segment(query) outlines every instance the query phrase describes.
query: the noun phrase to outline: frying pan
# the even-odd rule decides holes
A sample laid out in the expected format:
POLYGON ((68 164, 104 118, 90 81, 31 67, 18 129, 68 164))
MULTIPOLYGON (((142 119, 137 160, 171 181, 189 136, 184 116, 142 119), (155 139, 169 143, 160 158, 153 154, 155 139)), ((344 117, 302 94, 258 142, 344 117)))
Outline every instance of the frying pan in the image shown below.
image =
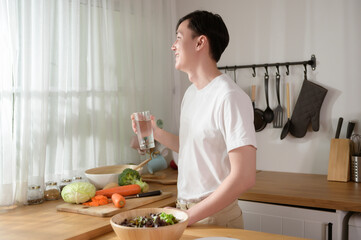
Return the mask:
POLYGON ((262 131, 265 127, 266 127, 267 123, 264 118, 264 114, 263 111, 257 108, 255 108, 255 100, 256 86, 254 85, 252 85, 252 92, 251 97, 252 103, 254 110, 254 121, 255 131, 258 132, 262 131))

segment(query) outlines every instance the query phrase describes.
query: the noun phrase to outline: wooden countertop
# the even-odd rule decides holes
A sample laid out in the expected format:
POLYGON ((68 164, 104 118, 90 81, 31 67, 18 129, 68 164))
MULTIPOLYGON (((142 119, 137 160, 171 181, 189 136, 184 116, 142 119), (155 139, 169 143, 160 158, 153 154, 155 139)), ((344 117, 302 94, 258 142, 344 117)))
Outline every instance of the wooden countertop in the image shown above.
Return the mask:
MULTIPOLYGON (((99 236, 112 231, 110 223, 110 217, 98 217, 66 212, 60 212, 56 210, 56 206, 64 203, 63 199, 54 201, 46 201, 42 204, 29 206, 22 206, 9 210, 0 210, 0 239, 5 239, 9 240, 14 239, 55 239, 90 239, 94 237, 99 236)), ((175 206, 176 196, 176 185, 166 185, 151 183, 150 186, 150 190, 157 190, 159 189, 165 192, 173 192, 172 196, 143 206, 145 208, 175 206)), ((169 168, 169 170, 173 174, 177 172, 169 168)))
MULTIPOLYGON (((340 182, 328 182, 326 175, 258 171, 257 176, 256 185, 250 190, 240 196, 240 200, 245 200, 301 206, 361 212, 361 186, 353 182, 344 183, 340 182)), ((26 239, 30 236, 35 239, 87 239, 104 235, 111 234, 112 230, 109 221, 110 217, 96 217, 85 215, 56 211, 56 206, 63 203, 62 199, 55 201, 47 201, 40 205, 26 206, 19 207, 11 210, 0 210, 0 235, 2 239, 26 239)), ((166 185, 151 183, 150 190, 160 190, 173 193, 172 197, 142 206, 143 207, 157 207, 174 206, 176 198, 176 185, 166 185)), ((211 229, 204 230, 191 227, 186 230, 183 239, 191 239, 204 236, 202 232, 206 232, 211 229)), ((223 231, 223 234, 237 230, 223 231)), ((264 239, 282 239, 280 238, 261 238, 264 239)), ((170 169, 166 171, 173 171, 172 174, 177 173, 170 169)), ((109 235, 106 239, 112 239, 109 235)), ((216 232, 223 230, 217 229, 216 232)), ((242 230, 245 235, 247 232, 242 230)))
POLYGON ((256 174, 256 184, 252 189, 241 195, 239 199, 270 203, 274 203, 290 205, 339 210, 361 212, 361 184, 353 182, 333 182, 327 181, 327 175, 293 173, 261 171, 256 174))

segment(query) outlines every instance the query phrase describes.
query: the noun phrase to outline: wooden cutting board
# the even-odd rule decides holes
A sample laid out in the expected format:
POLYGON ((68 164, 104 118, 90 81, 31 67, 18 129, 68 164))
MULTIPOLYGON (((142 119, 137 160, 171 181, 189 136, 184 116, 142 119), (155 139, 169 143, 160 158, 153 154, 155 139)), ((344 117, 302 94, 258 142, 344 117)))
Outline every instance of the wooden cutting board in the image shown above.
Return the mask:
POLYGON ((177 184, 177 179, 162 179, 142 178, 143 180, 144 181, 148 183, 157 183, 166 185, 170 185, 177 184))
POLYGON ((144 181, 150 183, 156 183, 160 184, 169 185, 177 184, 178 171, 173 169, 167 168, 169 169, 162 170, 153 174, 148 174, 142 175, 143 182, 144 181))
POLYGON ((126 199, 126 205, 122 208, 118 208, 114 207, 113 203, 108 203, 110 204, 94 207, 85 206, 80 204, 76 204, 66 203, 56 206, 57 211, 70 212, 75 213, 95 216, 102 217, 109 217, 121 212, 129 210, 163 199, 173 196, 171 192, 162 192, 162 194, 157 196, 146 197, 138 198, 126 199))

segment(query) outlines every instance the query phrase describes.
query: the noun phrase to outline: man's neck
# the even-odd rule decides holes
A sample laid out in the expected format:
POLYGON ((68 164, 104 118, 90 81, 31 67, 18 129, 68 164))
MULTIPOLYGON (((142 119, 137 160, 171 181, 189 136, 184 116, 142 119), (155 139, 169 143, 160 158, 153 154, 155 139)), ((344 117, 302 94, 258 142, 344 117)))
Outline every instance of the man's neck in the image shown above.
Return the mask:
POLYGON ((217 67, 218 66, 214 63, 215 64, 209 64, 202 66, 200 66, 193 71, 188 73, 189 80, 195 85, 198 90, 202 89, 203 88, 207 85, 214 79, 218 76, 222 74, 217 67))

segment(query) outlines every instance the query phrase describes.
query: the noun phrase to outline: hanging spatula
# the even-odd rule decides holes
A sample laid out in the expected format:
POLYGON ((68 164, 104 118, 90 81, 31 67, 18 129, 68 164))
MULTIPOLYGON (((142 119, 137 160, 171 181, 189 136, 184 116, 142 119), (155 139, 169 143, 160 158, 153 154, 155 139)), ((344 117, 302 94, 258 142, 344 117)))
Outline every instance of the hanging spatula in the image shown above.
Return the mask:
POLYGON ((289 87, 289 83, 286 84, 287 102, 287 115, 288 119, 285 125, 282 130, 281 135, 281 140, 285 138, 289 132, 290 127, 291 125, 291 121, 290 116, 291 118, 290 111, 290 98, 289 87))
POLYGON ((283 109, 280 103, 280 75, 277 71, 276 76, 276 88, 278 103, 278 105, 274 110, 275 117, 273 123, 273 127, 276 128, 282 128, 283 126, 283 109))

